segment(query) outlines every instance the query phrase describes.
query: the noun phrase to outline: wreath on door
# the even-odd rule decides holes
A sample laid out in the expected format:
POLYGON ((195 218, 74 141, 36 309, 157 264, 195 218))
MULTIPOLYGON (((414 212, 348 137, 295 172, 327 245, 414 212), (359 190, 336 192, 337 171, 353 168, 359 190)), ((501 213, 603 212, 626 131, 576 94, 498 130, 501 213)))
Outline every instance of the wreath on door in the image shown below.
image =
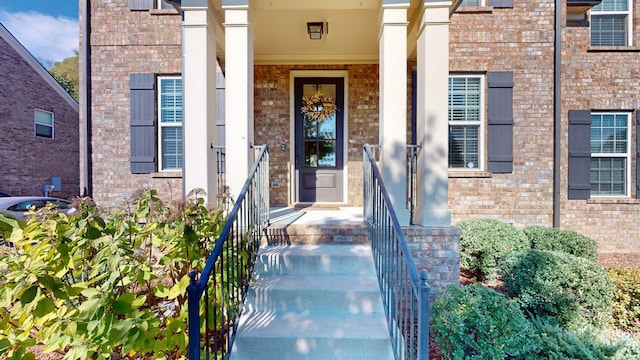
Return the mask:
POLYGON ((321 121, 334 115, 337 110, 337 107, 333 98, 325 94, 318 90, 309 98, 303 96, 302 99, 303 105, 301 109, 302 114, 306 116, 309 119, 317 121, 321 121))

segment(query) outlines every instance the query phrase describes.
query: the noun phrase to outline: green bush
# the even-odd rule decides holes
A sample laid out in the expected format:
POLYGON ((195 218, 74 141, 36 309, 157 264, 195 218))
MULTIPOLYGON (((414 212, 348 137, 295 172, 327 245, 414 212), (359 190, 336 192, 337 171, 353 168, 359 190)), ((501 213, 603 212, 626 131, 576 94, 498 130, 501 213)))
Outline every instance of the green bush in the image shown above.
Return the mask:
MULTIPOLYGON (((203 269, 208 254, 215 242, 208 240, 220 233, 222 225, 221 212, 211 212, 205 207, 202 199, 195 197, 181 208, 172 210, 162 204, 153 190, 144 193, 130 205, 133 210, 119 212, 103 218, 92 204, 80 204, 78 211, 71 216, 61 213, 46 211, 39 212, 25 223, 0 214, 0 228, 15 247, 5 247, 0 254, 0 358, 15 359, 34 359, 29 348, 37 344, 43 345, 43 352, 63 353, 66 359, 107 359, 112 357, 156 359, 186 359, 187 311, 185 290, 189 282, 189 271, 203 269)), ((216 305, 212 303, 210 313, 216 305)))
POLYGON ((588 324, 599 326, 607 323, 611 317, 611 310, 614 288, 613 284, 603 269, 593 262, 585 259, 562 253, 535 249, 512 254, 504 258, 501 267, 501 273, 507 293, 513 298, 518 300, 524 310, 534 316, 554 319, 559 325, 571 328, 588 324))
POLYGON ((496 220, 486 219, 471 219, 456 224, 461 230, 460 248, 461 254, 460 267, 479 280, 494 279, 497 274, 497 264, 499 259, 503 256, 512 252, 525 250, 530 248, 529 242, 526 236, 520 231, 513 226, 496 220))
POLYGON ((537 349, 538 345, 533 329, 525 318, 517 304, 494 290, 476 285, 462 286, 451 285, 446 287, 433 305, 433 315, 431 321, 431 328, 434 339, 440 346, 445 359, 500 359, 523 358, 537 349))
POLYGON ((615 327, 629 331, 640 332, 640 269, 610 268, 605 271, 613 282, 616 288, 615 292, 612 312, 613 316, 612 322, 615 327))
POLYGON ((573 231, 537 226, 530 226, 522 230, 531 242, 531 248, 542 250, 558 251, 585 258, 593 261, 597 260, 598 252, 596 241, 573 231))
POLYGON ((541 343, 541 348, 537 353, 537 357, 542 359, 559 360, 571 359, 582 360, 605 360, 613 358, 625 345, 621 342, 611 342, 603 340, 603 336, 597 333, 593 328, 587 327, 581 330, 575 332, 564 328, 544 320, 536 318, 532 319, 532 323, 539 338, 541 343))

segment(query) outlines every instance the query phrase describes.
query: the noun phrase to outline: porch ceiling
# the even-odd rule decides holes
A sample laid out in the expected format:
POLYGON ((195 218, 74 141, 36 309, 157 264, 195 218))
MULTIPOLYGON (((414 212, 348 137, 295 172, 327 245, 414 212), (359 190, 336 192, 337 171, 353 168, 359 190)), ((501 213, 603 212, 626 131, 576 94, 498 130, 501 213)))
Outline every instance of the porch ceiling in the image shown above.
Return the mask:
POLYGON ((374 63, 378 61, 378 28, 379 0, 324 0, 320 1, 302 0, 254 0, 249 3, 253 9, 254 31, 254 54, 256 63, 297 63, 374 63), (321 40, 311 40, 307 32, 307 22, 325 22, 324 33, 321 40))
MULTIPOLYGON (((250 0, 249 4, 252 18, 254 41, 254 63, 259 64, 314 64, 377 63, 379 56, 379 36, 380 32, 379 19, 382 0, 250 0), (311 40, 307 32, 307 22, 325 22, 324 33, 321 40, 311 40)), ((410 6, 408 10, 408 59, 416 59, 416 36, 421 15, 423 0, 407 0, 410 6)), ((224 36, 218 38, 219 57, 224 61, 224 36)), ((216 3, 217 18, 224 18, 219 0, 212 0, 216 3)), ((453 0, 452 10, 456 8, 462 0, 453 0)), ((215 33, 222 35, 223 29, 215 33)))

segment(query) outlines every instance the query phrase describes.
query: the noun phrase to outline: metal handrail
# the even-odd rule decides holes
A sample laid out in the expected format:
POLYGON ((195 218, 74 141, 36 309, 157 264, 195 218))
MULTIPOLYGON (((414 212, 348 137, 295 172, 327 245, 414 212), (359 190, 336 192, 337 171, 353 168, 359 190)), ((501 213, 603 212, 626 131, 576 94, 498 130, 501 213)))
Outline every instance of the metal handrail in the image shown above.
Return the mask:
POLYGON ((226 175, 225 171, 226 163, 226 159, 225 146, 217 146, 211 145, 211 149, 213 149, 216 153, 216 162, 217 184, 217 191, 218 189, 217 197, 218 207, 226 211, 231 207, 232 203, 230 198, 229 189, 226 183, 226 175))
POLYGON ((417 161, 418 153, 420 149, 420 145, 407 145, 407 207, 409 210, 409 214, 410 224, 414 225, 413 219, 416 201, 417 187, 416 179, 417 171, 417 161))
POLYGON ((426 282, 427 274, 425 269, 419 276, 386 188, 376 163, 372 146, 364 145, 363 167, 364 197, 364 219, 368 226, 377 273, 393 347, 396 359, 427 360, 429 355, 429 298, 430 288, 426 282))
POLYGON ((212 355, 216 358, 221 357, 226 358, 231 350, 236 333, 239 318, 258 250, 261 235, 269 220, 269 155, 267 145, 257 146, 260 150, 256 160, 208 259, 198 280, 196 271, 191 273, 191 283, 187 286, 188 308, 188 328, 189 332, 188 355, 190 360, 200 360, 203 344, 207 360, 212 355), (204 315, 203 324, 201 324, 201 315, 204 315), (200 341, 203 333, 205 341, 200 341))

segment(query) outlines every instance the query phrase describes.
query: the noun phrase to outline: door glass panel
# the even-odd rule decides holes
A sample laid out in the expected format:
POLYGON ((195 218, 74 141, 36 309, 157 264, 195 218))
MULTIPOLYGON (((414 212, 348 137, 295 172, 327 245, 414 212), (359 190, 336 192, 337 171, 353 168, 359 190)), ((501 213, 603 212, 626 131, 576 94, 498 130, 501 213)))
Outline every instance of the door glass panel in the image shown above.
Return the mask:
POLYGON ((317 142, 315 141, 304 141, 304 159, 305 167, 318 167, 318 161, 317 146, 316 148, 317 142))
MULTIPOLYGON (((337 118, 335 113, 328 117, 313 119, 304 115, 302 116, 304 136, 304 166, 313 168, 322 167, 337 167, 336 153, 337 141, 337 118)), ((326 97, 330 97, 335 105, 337 90, 336 84, 316 84, 303 84, 303 94, 304 98, 309 99, 319 91, 326 97)), ((322 105, 318 105, 316 111, 322 111, 322 105)))
POLYGON ((315 139, 318 137, 317 134, 317 129, 318 125, 316 120, 308 119, 305 115, 304 117, 304 129, 305 133, 304 135, 305 139, 315 139))
POLYGON ((336 118, 335 114, 329 118, 326 118, 319 122, 319 139, 336 139, 336 118))
POLYGON ((320 167, 336 167, 336 140, 325 140, 320 142, 318 165, 320 167))

